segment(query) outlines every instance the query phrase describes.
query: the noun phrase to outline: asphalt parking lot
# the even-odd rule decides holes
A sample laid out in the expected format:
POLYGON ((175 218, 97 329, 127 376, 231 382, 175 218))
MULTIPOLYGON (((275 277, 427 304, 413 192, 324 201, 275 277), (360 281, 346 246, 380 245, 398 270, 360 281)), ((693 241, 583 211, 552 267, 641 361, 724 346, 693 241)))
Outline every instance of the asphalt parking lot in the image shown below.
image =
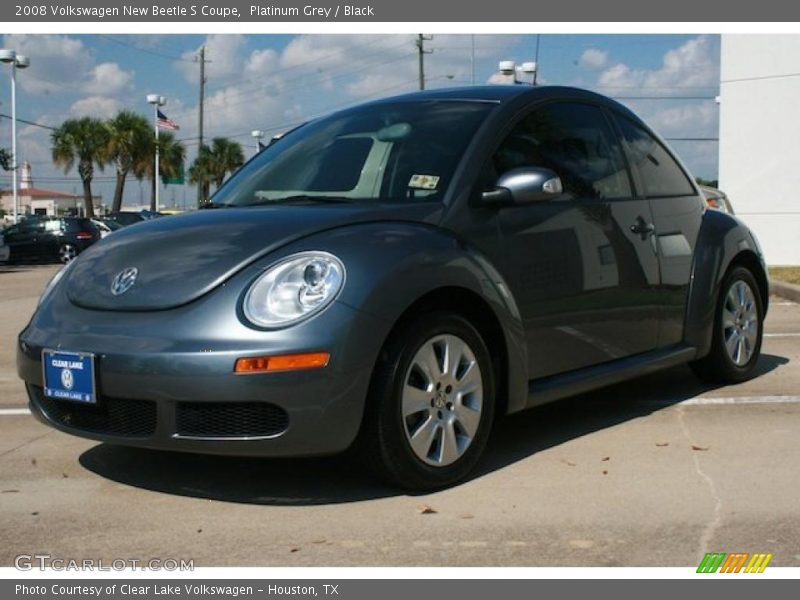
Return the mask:
POLYGON ((0 566, 11 566, 17 554, 45 553, 64 558, 140 559, 193 558, 196 566, 696 566, 706 551, 774 553, 772 566, 800 566, 800 480, 797 462, 800 450, 800 305, 772 298, 758 377, 742 385, 718 388, 700 385, 685 366, 514 416, 499 423, 478 474, 465 484, 433 494, 413 496, 377 484, 344 459, 264 460, 185 455, 120 448, 68 436, 39 424, 24 410, 27 400, 14 368, 15 338, 33 311, 38 295, 56 266, 0 267, 0 566))

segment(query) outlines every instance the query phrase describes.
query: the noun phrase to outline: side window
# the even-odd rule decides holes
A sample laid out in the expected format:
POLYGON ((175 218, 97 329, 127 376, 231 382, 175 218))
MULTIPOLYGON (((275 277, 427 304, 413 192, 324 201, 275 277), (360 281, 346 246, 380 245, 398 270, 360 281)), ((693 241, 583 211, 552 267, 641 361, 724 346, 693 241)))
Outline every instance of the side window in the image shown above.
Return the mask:
POLYGON ((642 180, 643 192, 648 198, 661 197, 693 195, 695 192, 686 174, 663 146, 651 135, 642 128, 623 117, 616 117, 627 144, 629 157, 632 165, 638 170, 642 180))
POLYGON ((631 197, 631 185, 618 140, 601 110, 591 105, 568 103, 559 103, 537 109, 521 121, 499 147, 492 160, 494 170, 497 177, 514 168, 530 166, 549 168, 561 178, 565 193, 572 198, 595 198, 604 199, 631 197))
POLYGON ((39 233, 43 231, 44 227, 43 223, 39 220, 33 219, 26 219, 20 223, 19 228, 20 226, 19 232, 24 234, 39 233))

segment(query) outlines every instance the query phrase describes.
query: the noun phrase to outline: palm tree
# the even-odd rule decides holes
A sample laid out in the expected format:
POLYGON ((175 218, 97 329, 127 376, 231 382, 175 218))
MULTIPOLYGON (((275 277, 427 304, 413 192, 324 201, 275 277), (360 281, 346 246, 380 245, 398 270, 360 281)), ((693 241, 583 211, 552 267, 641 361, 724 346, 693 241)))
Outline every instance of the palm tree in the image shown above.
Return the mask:
POLYGON ((188 180, 190 184, 199 186, 202 191, 202 203, 208 202, 210 185, 215 179, 212 151, 208 146, 203 145, 188 172, 188 180))
POLYGON ((227 138, 217 137, 212 139, 211 152, 213 157, 214 173, 214 183, 217 188, 221 186, 226 176, 235 171, 244 164, 244 154, 241 144, 227 138))
POLYGON ((65 174, 77 163, 78 173, 83 183, 85 210, 85 216, 91 219, 94 215, 91 186, 95 165, 102 171, 107 160, 108 136, 108 130, 102 121, 89 117, 85 117, 77 119, 70 119, 65 122, 51 134, 52 146, 52 156, 55 164, 64 168, 65 174))
MULTIPOLYGON (((177 177, 181 174, 186 155, 186 147, 169 132, 160 132, 158 141, 159 155, 159 177, 177 177)), ((155 167, 154 162, 156 143, 155 137, 151 135, 148 139, 147 150, 135 168, 140 173, 151 180, 151 202, 150 209, 155 211, 155 188, 158 179, 154 176, 155 167)))
POLYGON ((148 152, 152 151, 151 139, 152 135, 150 125, 147 119, 131 111, 120 111, 115 117, 106 122, 109 134, 107 153, 109 159, 116 166, 116 183, 112 207, 113 212, 121 210, 125 181, 127 176, 131 171, 140 180, 143 176, 142 164, 149 158, 148 152))
POLYGON ((218 137, 213 139, 210 147, 204 145, 200 150, 189 172, 190 183, 202 186, 202 195, 204 203, 208 201, 210 185, 214 184, 217 189, 221 186, 226 176, 240 167, 244 162, 244 153, 242 147, 239 143, 227 138, 218 137))

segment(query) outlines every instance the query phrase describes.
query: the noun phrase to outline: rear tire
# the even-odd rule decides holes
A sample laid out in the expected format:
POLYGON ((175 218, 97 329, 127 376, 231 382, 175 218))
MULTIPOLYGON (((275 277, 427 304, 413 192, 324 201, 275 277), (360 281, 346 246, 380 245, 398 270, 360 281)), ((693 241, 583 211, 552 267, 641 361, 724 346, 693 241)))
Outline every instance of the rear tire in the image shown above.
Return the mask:
POLYGON ((714 328, 711 349, 707 356, 689 364, 693 371, 702 380, 715 383, 737 383, 753 377, 755 368, 759 358, 762 343, 764 311, 757 281, 749 270, 737 265, 728 274, 722 284, 715 311, 714 328))
POLYGON ((60 262, 65 265, 78 256, 78 250, 76 246, 69 243, 65 243, 60 246, 58 252, 58 257, 60 262))
POLYGON ((494 415, 495 397, 495 379, 488 349, 479 332, 463 317, 449 312, 431 312, 408 321, 390 336, 382 351, 372 379, 361 437, 360 451, 377 475, 388 482, 411 490, 431 490, 451 485, 463 479, 474 469, 487 443, 494 415))

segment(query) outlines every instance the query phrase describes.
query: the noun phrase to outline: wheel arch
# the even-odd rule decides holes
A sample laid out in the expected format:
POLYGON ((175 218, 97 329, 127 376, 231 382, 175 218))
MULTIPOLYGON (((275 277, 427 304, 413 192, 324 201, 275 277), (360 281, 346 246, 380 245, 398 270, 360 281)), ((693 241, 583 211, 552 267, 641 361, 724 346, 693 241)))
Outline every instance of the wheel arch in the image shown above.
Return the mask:
POLYGON ((496 403, 495 415, 505 415, 509 409, 509 391, 513 387, 509 379, 510 372, 508 347, 505 330, 490 304, 478 294, 468 288, 455 286, 447 286, 432 290, 418 298, 407 307, 398 317, 386 338, 384 344, 416 318, 428 312, 443 311, 451 312, 465 318, 477 329, 489 349, 496 386, 496 403))
POLYGON ((715 311, 722 283, 733 266, 743 266, 752 272, 759 286, 759 293, 765 315, 768 307, 769 291, 767 271, 759 245, 749 228, 736 218, 716 210, 706 210, 694 254, 691 282, 689 291, 684 329, 684 342, 697 350, 697 359, 706 356, 710 350, 712 341, 715 311))

